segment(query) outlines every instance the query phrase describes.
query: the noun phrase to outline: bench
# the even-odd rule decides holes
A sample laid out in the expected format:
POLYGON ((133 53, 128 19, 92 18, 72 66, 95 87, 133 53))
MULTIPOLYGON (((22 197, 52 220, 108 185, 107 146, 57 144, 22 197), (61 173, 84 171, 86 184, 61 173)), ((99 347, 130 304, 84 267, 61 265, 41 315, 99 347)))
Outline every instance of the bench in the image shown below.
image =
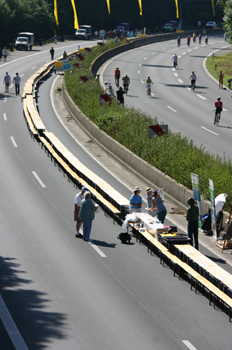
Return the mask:
POLYGON ((130 226, 132 226, 136 233, 140 233, 135 235, 138 237, 140 241, 142 236, 146 241, 148 248, 148 252, 153 247, 157 252, 160 257, 160 264, 163 259, 163 267, 165 257, 173 266, 173 273, 175 277, 176 269, 177 267, 178 269, 179 280, 183 272, 189 276, 191 281, 191 291, 193 286, 193 281, 195 284, 195 294, 197 291, 197 286, 199 285, 209 292, 209 304, 211 305, 213 295, 214 309, 215 307, 217 298, 220 302, 220 303, 227 306, 229 315, 229 321, 231 322, 232 299, 203 276, 186 263, 184 262, 175 255, 170 252, 163 244, 158 241, 150 234, 146 231, 139 231, 139 227, 133 226, 130 222, 130 226))

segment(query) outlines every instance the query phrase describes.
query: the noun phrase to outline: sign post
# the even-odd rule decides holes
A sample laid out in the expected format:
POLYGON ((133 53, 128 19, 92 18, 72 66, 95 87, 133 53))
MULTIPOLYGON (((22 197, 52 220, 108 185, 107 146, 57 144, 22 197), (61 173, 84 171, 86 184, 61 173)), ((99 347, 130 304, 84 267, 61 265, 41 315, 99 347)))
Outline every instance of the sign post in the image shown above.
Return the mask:
POLYGON ((197 200, 198 209, 199 207, 199 212, 200 220, 198 222, 198 228, 200 228, 201 230, 202 224, 202 215, 201 200, 200 193, 199 178, 197 174, 195 174, 191 173, 192 187, 193 193, 193 197, 196 202, 197 200))
POLYGON ((211 212, 212 226, 212 230, 214 234, 215 240, 217 240, 217 231, 216 218, 215 203, 215 199, 214 184, 213 180, 209 179, 210 198, 211 204, 211 212))

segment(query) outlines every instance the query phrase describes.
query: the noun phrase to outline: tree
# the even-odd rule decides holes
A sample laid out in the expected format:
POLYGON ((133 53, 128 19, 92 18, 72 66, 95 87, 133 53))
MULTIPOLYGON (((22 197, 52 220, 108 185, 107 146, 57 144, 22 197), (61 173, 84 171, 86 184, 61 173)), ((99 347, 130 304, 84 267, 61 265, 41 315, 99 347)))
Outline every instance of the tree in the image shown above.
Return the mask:
POLYGON ((232 42, 232 4, 231 0, 220 0, 216 3, 220 6, 223 7, 223 14, 224 12, 223 21, 223 27, 227 33, 228 34, 230 43, 232 42))

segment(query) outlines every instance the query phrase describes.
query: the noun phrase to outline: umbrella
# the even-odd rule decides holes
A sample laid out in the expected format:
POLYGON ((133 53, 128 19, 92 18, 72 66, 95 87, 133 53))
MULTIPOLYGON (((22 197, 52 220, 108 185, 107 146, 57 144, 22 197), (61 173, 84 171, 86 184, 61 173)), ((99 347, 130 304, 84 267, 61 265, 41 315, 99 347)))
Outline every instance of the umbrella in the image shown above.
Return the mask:
POLYGON ((227 194, 223 193, 219 195, 215 198, 215 207, 216 215, 221 211, 222 211, 224 205, 226 201, 227 194))

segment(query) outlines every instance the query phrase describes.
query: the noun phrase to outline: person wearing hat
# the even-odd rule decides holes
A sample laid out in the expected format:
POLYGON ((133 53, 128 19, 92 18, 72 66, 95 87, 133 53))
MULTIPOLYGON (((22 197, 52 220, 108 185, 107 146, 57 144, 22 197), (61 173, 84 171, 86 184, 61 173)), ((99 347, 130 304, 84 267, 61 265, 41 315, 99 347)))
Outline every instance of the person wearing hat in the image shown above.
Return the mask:
POLYGON ((186 219, 188 222, 188 237, 191 239, 190 244, 193 245, 193 240, 192 236, 194 236, 194 240, 195 248, 198 249, 198 225, 199 209, 195 202, 194 198, 189 198, 188 201, 189 206, 190 206, 187 210, 186 219))
POLYGON ((159 221, 163 224, 167 213, 166 207, 164 206, 162 198, 160 196, 160 192, 164 189, 162 188, 158 191, 156 190, 152 191, 153 196, 152 201, 152 206, 149 211, 156 211, 157 215, 159 221))
POLYGON ((88 242, 89 240, 90 235, 92 227, 92 222, 94 219, 96 210, 98 209, 98 205, 95 205, 93 201, 91 199, 91 193, 88 191, 86 191, 84 195, 84 199, 81 201, 81 205, 78 217, 80 219, 83 221, 83 240, 88 242))
POLYGON ((153 192, 152 188, 148 187, 146 190, 147 194, 147 207, 148 211, 149 209, 148 214, 154 217, 155 215, 156 217, 156 211, 154 210, 150 211, 152 210, 149 210, 150 209, 152 208, 152 197, 153 199, 152 190, 153 192))
POLYGON ((76 221, 76 230, 75 237, 81 238, 83 237, 81 233, 79 232, 82 224, 82 220, 78 218, 78 216, 80 209, 82 199, 84 199, 84 195, 87 190, 87 188, 86 187, 82 187, 81 192, 80 192, 75 196, 74 205, 74 221, 76 221))
POLYGON ((134 189, 134 194, 131 195, 130 200, 130 207, 131 213, 136 212, 141 212, 142 204, 142 197, 140 196, 140 192, 141 190, 137 185, 134 189))

